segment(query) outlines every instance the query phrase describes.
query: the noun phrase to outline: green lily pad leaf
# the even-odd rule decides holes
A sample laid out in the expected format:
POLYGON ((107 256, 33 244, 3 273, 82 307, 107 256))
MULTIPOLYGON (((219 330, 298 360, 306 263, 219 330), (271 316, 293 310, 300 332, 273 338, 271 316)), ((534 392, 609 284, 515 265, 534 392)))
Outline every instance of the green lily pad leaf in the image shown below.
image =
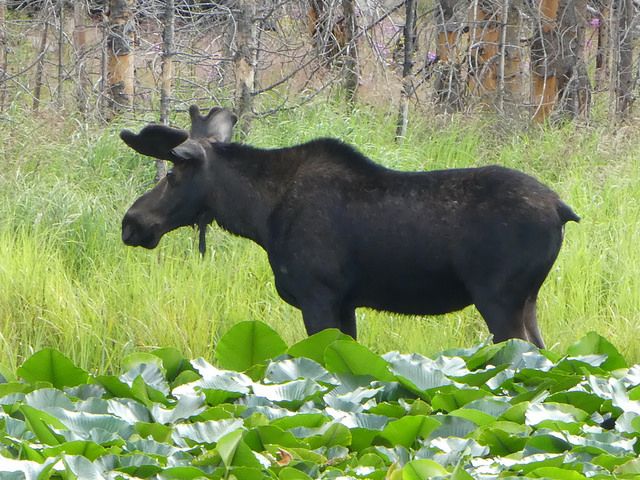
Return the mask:
POLYGON ((388 362, 391 372, 397 376, 399 381, 414 391, 423 392, 435 389, 444 386, 453 384, 454 382, 448 378, 439 366, 432 360, 421 355, 415 354, 408 355, 393 352, 385 354, 383 358, 388 362))
POLYGON ((392 445, 401 445, 407 448, 411 448, 419 438, 427 438, 432 431, 440 426, 440 422, 432 417, 421 415, 415 416, 407 416, 400 419, 389 422, 381 433, 380 436, 388 441, 392 445))
POLYGON ((321 365, 324 365, 324 354, 327 347, 332 343, 339 340, 354 341, 351 337, 334 328, 326 329, 310 336, 291 346, 286 353, 294 357, 303 357, 314 361, 321 365))
POLYGON ((623 456, 634 452, 635 439, 626 437, 614 432, 604 431, 606 432, 589 432, 584 435, 565 435, 565 437, 572 445, 584 447, 593 451, 595 450, 596 454, 605 453, 615 454, 623 456))
POLYGON ((443 466, 433 460, 425 459, 418 460, 414 460, 407 463, 402 470, 402 480, 429 480, 435 477, 448 475, 449 473, 443 466))
POLYGON ((278 480, 314 480, 310 476, 298 469, 291 467, 284 467, 280 472, 278 476, 278 480))
POLYGON ((473 371, 465 375, 455 377, 455 381, 459 383, 468 385, 470 386, 479 387, 484 385, 503 371, 509 368, 509 364, 504 364, 496 367, 491 366, 487 368, 473 371))
POLYGON ((617 467, 633 459, 637 458, 636 454, 624 456, 607 454, 603 454, 595 457, 590 461, 595 465, 600 466, 611 472, 617 467))
POLYGON ((68 397, 60 390, 51 388, 42 388, 28 393, 24 398, 24 403, 36 409, 46 411, 52 407, 59 407, 68 410, 73 410, 75 409, 74 405, 68 397))
POLYGON ((349 428, 360 428, 379 431, 383 430, 386 425, 390 420, 386 417, 377 415, 362 413, 353 413, 336 410, 328 406, 325 411, 328 415, 349 428))
POLYGON ((286 352, 287 346, 280 336, 273 329, 263 322, 253 321, 237 323, 224 334, 216 346, 215 357, 222 368, 238 371, 244 371, 260 363, 278 356, 286 352))
MULTIPOLYGON (((114 398, 106 401, 107 407, 106 412, 119 418, 130 424, 134 424, 140 422, 151 422, 151 416, 148 409, 141 403, 131 399, 125 398, 114 398)), ((97 412, 88 412, 91 413, 99 413, 97 412)))
POLYGON ((152 438, 158 442, 167 442, 171 437, 172 431, 173 431, 170 427, 155 423, 139 422, 134 425, 135 432, 143 438, 152 438))
POLYGON ((351 444, 352 436, 350 430, 345 426, 339 423, 334 423, 329 425, 321 435, 307 438, 307 442, 310 448, 314 450, 321 447, 330 448, 336 446, 350 446, 351 444))
POLYGON ((491 362, 495 365, 507 364, 514 368, 522 369, 526 368, 544 371, 551 369, 553 367, 553 363, 543 355, 540 352, 534 345, 519 339, 513 339, 505 341, 501 344, 503 348, 497 351, 495 355, 491 358, 491 362))
POLYGON ((537 425, 543 422, 552 421, 570 423, 583 422, 589 415, 585 411, 571 405, 567 404, 549 402, 547 403, 535 403, 530 405, 525 414, 527 425, 537 425))
POLYGON ((448 437, 456 437, 463 438, 477 430, 477 424, 463 418, 447 415, 436 415, 434 418, 442 424, 430 433, 429 438, 448 437))
POLYGON ((192 366, 200 373, 201 378, 193 382, 183 384, 173 389, 173 394, 176 396, 188 394, 194 394, 201 390, 205 392, 209 391, 236 394, 248 394, 253 383, 251 378, 241 373, 232 371, 222 370, 215 367, 202 358, 191 361, 192 366))
POLYGON ((489 447, 491 455, 496 456, 506 456, 523 450, 528 439, 529 427, 511 422, 494 422, 494 423, 482 429, 477 437, 478 442, 482 445, 489 447))
POLYGON ((265 385, 257 383, 253 385, 253 390, 256 395, 267 399, 275 403, 289 405, 293 404, 297 406, 306 400, 315 395, 326 390, 326 389, 311 379, 296 380, 280 384, 265 385))
POLYGON ((166 373, 166 378, 168 382, 172 382, 182 373, 189 370, 191 367, 189 362, 178 349, 168 347, 153 350, 151 354, 160 358, 162 362, 162 365, 166 373))
POLYGON ((244 438, 244 441, 252 450, 261 452, 266 450, 266 445, 277 445, 285 448, 294 447, 305 447, 304 442, 296 438, 292 433, 272 425, 264 425, 252 429, 247 432, 244 438))
POLYGON ((266 383, 283 383, 294 380, 307 379, 330 384, 338 384, 337 378, 331 374, 320 364, 308 358, 301 357, 276 361, 269 364, 266 370, 264 379, 266 383))
POLYGON ((134 392, 135 386, 134 384, 138 378, 142 379, 145 386, 153 389, 165 396, 169 393, 169 386, 167 381, 161 368, 161 360, 148 354, 157 361, 153 363, 137 363, 124 374, 120 376, 120 380, 131 387, 134 392))
POLYGON ((40 351, 31 356, 17 371, 18 376, 30 382, 34 382, 41 381, 48 382, 56 388, 61 389, 65 387, 71 387, 82 384, 87 382, 89 376, 87 372, 73 364, 71 360, 55 349, 48 348, 40 351))
POLYGON ((567 440, 563 439, 558 436, 549 434, 541 434, 530 437, 525 444, 524 453, 526 455, 531 455, 539 453, 547 454, 551 453, 556 454, 571 450, 573 446, 567 440))
MULTIPOLYGON (((349 412, 362 412, 365 408, 364 404, 374 397, 379 394, 383 387, 371 388, 358 387, 353 390, 342 393, 340 392, 344 389, 337 388, 323 396, 326 406, 334 408, 334 409, 349 412)), ((372 414, 376 412, 368 412, 372 414)))
POLYGON ((137 439, 127 441, 125 445, 125 450, 129 452, 143 454, 157 458, 161 457, 163 460, 179 451, 177 448, 167 443, 158 442, 152 439, 137 439))
POLYGON ((602 398, 594 394, 583 391, 561 391, 563 392, 558 392, 551 395, 545 399, 546 402, 572 405, 590 414, 591 414, 599 410, 603 402, 602 398))
POLYGON ((116 438, 127 439, 133 432, 133 426, 127 422, 120 419, 112 415, 98 414, 93 414, 85 412, 73 412, 56 407, 49 410, 70 432, 69 440, 93 440, 99 443, 96 439, 103 438, 98 432, 102 432, 106 433, 108 438, 116 438))
POLYGON ((541 467, 531 471, 527 473, 528 477, 533 478, 542 478, 552 480, 585 480, 588 478, 578 472, 563 468, 555 467, 541 467))
MULTIPOLYGON (((490 450, 488 447, 481 445, 473 439, 465 439, 453 437, 446 438, 441 437, 432 439, 429 443, 429 450, 438 450, 439 452, 434 455, 432 459, 437 461, 439 464, 447 466, 454 466, 460 463, 461 459, 480 457, 486 456, 490 450)), ((423 450, 416 453, 416 458, 421 458, 421 454, 423 450)), ((428 453, 431 457, 431 452, 428 453)))
POLYGON ((73 474, 76 478, 85 480, 104 480, 106 477, 104 469, 98 464, 82 456, 76 455, 65 455, 62 460, 67 470, 73 474))
POLYGON ((618 475, 636 475, 640 476, 640 458, 635 458, 624 463, 615 468, 614 473, 618 475))
POLYGON ((117 377, 112 375, 102 375, 95 377, 95 380, 106 390, 108 394, 114 397, 136 399, 136 395, 132 391, 129 385, 128 385, 122 381, 117 377))
POLYGON ((193 395, 180 395, 177 402, 173 408, 168 409, 156 404, 153 405, 151 409, 151 415, 156 422, 163 424, 173 424, 180 420, 184 420, 197 415, 204 411, 205 407, 204 404, 205 398, 204 394, 197 394, 193 395))
POLYGON ((56 417, 48 413, 36 409, 27 405, 22 405, 19 409, 22 414, 24 415, 26 424, 30 429, 43 444, 50 445, 57 445, 64 442, 64 437, 56 433, 52 429, 52 427, 59 430, 66 429, 65 425, 59 421, 56 417))
POLYGON ((43 449, 43 453, 48 457, 54 457, 63 454, 78 456, 81 456, 88 459, 89 461, 93 461, 107 452, 107 450, 102 446, 90 441, 73 441, 71 442, 66 442, 56 446, 43 449))
POLYGON ((441 392, 434 395, 431 402, 433 409, 437 411, 449 412, 462 407, 468 403, 473 401, 491 395, 487 391, 478 389, 458 389, 448 392, 441 392))
POLYGON ((611 343, 595 332, 591 332, 567 349, 567 354, 574 356, 607 354, 607 359, 600 367, 608 371, 614 370, 627 367, 625 359, 611 343))
POLYGON ((473 409, 461 408, 462 409, 455 410, 449 413, 449 415, 465 419, 470 421, 479 426, 483 426, 488 425, 495 422, 495 418, 489 414, 478 410, 473 409))
POLYGON ((4 480, 41 479, 49 478, 48 473, 52 470, 53 466, 56 462, 55 458, 49 459, 43 464, 32 461, 24 460, 18 460, 7 458, 0 456, 0 477, 4 480))
POLYGON ((364 376, 370 376, 382 381, 393 381, 394 377, 389 371, 387 363, 380 356, 376 355, 364 346, 356 342, 349 340, 337 340, 326 347, 324 364, 329 371, 336 373, 343 373, 364 376))
POLYGON ((263 469, 256 467, 239 466, 235 466, 230 469, 228 480, 263 480, 267 478, 263 469))
POLYGON ((216 449, 220 455, 222 460, 227 467, 235 466, 239 466, 257 468, 261 468, 261 464, 248 446, 241 440, 244 434, 244 430, 235 430, 220 438, 217 444, 216 449))
POLYGON ((199 480, 203 478, 206 478, 203 471, 195 467, 191 466, 177 466, 164 469, 158 476, 158 480, 199 480))
POLYGON ((280 428, 283 430, 290 430, 296 428, 317 428, 324 424, 328 419, 323 414, 317 413, 300 413, 298 414, 274 419, 271 424, 280 428))
POLYGON ((228 419, 226 420, 210 421, 191 423, 184 423, 175 425, 172 437, 176 445, 183 447, 190 446, 184 441, 187 439, 195 443, 202 443, 213 444, 219 441, 223 437, 231 432, 239 431, 241 435, 244 429, 242 420, 238 419, 228 419))

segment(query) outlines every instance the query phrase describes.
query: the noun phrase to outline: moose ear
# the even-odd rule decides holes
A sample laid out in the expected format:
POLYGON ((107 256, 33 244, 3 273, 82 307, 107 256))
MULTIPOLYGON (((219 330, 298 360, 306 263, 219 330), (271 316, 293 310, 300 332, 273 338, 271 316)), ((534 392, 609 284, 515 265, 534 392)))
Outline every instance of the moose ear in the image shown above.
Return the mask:
POLYGON ((227 143, 231 140, 233 127, 237 121, 237 117, 229 110, 219 107, 215 107, 210 110, 206 116, 202 116, 199 109, 196 105, 192 105, 189 109, 192 124, 191 129, 191 138, 206 138, 213 142, 227 143))
POLYGON ((199 162, 204 161, 206 155, 204 150, 200 143, 196 142, 186 142, 181 144, 175 148, 171 150, 172 160, 174 162, 180 162, 184 161, 193 162, 199 162))
POLYGON ((163 125, 156 125, 155 124, 145 126, 138 135, 128 130, 121 130, 120 137, 129 147, 142 154, 148 156, 166 160, 175 160, 171 150, 187 140, 189 136, 188 132, 163 125))

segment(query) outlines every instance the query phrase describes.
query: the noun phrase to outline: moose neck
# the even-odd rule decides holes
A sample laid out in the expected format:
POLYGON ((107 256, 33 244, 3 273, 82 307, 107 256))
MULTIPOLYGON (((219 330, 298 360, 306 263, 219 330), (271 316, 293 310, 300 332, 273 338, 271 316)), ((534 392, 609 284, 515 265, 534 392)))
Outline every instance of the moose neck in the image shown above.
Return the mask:
POLYGON ((253 240, 265 249, 268 236, 268 219, 289 185, 299 163, 299 156, 293 153, 293 149, 271 150, 263 150, 237 144, 218 144, 213 146, 214 152, 214 186, 211 192, 211 220, 215 220, 222 228, 232 233, 253 240))

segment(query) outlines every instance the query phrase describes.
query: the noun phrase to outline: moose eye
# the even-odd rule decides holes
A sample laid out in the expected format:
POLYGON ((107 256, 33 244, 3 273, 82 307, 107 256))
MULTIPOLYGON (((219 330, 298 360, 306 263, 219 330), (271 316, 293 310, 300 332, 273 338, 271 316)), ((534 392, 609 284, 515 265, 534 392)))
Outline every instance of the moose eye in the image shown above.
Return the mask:
POLYGON ((175 176, 173 171, 172 169, 168 171, 167 170, 166 177, 168 182, 169 182, 172 186, 175 181, 175 176))

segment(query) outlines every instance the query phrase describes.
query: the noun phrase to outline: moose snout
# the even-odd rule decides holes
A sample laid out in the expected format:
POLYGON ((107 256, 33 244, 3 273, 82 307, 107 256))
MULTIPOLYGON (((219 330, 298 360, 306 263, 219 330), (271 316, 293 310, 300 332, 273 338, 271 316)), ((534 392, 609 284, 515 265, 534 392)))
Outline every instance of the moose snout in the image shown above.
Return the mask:
POLYGON ((141 246, 150 249, 155 248, 159 242, 159 237, 151 226, 146 226, 135 216, 128 212, 124 217, 122 221, 122 239, 123 243, 129 246, 141 246))

